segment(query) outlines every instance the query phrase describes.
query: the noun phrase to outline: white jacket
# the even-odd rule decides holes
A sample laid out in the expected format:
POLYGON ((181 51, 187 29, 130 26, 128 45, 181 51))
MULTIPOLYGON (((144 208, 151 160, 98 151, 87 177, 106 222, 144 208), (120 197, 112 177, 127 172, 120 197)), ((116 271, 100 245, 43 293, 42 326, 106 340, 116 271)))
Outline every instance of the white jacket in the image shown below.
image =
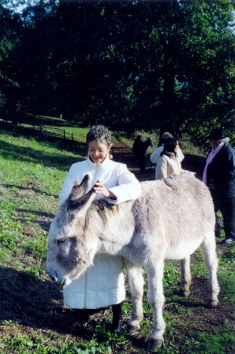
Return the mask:
MULTIPOLYGON (((97 255, 94 260, 94 264, 87 269, 79 278, 73 280, 69 285, 64 287, 63 291, 64 303, 73 308, 81 308, 93 309, 103 307, 107 307, 122 302, 125 298, 126 294, 125 289, 125 281, 122 266, 123 268, 122 258, 106 255, 97 255)), ((90 177, 89 182, 89 189, 92 188, 97 180, 103 182, 104 186, 111 191, 115 195, 117 199, 106 198, 109 203, 117 204, 129 200, 134 200, 141 194, 141 188, 140 184, 134 175, 128 170, 126 165, 112 161, 108 157, 100 164, 95 164, 89 159, 72 165, 66 178, 61 192, 59 198, 60 205, 66 200, 70 193, 75 181, 80 182, 87 173, 90 177)), ((97 199, 103 196, 98 194, 97 199)))
MULTIPOLYGON (((157 164, 161 154, 164 148, 164 144, 155 149, 150 156, 150 161, 153 163, 157 164)), ((178 145, 176 148, 176 156, 179 162, 181 163, 184 158, 184 155, 182 151, 178 145)), ((157 166, 156 164, 155 175, 155 179, 158 179, 163 178, 158 176, 158 171, 157 166)))
POLYGON ((168 177, 174 174, 178 176, 181 172, 181 164, 179 160, 174 154, 175 153, 170 153, 168 154, 173 156, 171 156, 163 155, 159 157, 158 162, 156 168, 156 179, 160 179, 168 177))

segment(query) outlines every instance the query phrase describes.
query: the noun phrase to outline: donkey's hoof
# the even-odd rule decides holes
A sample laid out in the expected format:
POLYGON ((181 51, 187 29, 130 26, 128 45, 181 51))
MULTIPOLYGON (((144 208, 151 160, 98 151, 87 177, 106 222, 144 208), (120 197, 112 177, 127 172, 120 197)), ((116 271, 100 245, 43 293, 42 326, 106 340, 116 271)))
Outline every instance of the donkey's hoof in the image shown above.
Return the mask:
POLYGON ((134 336, 139 332, 139 327, 137 326, 130 326, 129 324, 128 329, 128 331, 129 335, 134 336))
POLYGON ((219 303, 219 301, 217 300, 212 300, 210 303, 210 307, 213 308, 217 307, 219 303))
POLYGON ((183 293, 183 295, 185 298, 189 297, 190 293, 190 290, 185 290, 183 293))
POLYGON ((180 288, 179 295, 184 297, 186 298, 189 297, 190 293, 190 290, 189 289, 187 290, 183 288, 181 290, 180 288))
POLYGON ((151 339, 149 343, 149 348, 152 352, 154 349, 154 351, 161 348, 164 345, 164 341, 161 339, 151 339))

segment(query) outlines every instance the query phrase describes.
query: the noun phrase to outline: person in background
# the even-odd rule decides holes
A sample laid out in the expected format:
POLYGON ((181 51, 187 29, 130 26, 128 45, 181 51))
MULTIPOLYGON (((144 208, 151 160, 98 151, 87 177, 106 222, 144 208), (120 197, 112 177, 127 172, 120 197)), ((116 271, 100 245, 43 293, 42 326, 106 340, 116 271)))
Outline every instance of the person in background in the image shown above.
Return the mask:
POLYGON ((143 144, 142 140, 141 135, 137 135, 137 136, 134 141, 132 148, 132 150, 134 157, 134 162, 137 163, 139 154, 139 152, 142 148, 142 142, 143 144))
POLYGON ((223 218, 225 237, 224 242, 228 244, 234 243, 235 239, 235 151, 229 144, 229 138, 225 136, 224 130, 221 128, 215 128, 211 130, 208 138, 211 150, 207 158, 202 180, 207 185, 211 192, 215 207, 216 214, 220 210, 223 218))
MULTIPOLYGON (((62 205, 68 197, 75 183, 80 183, 85 175, 89 174, 89 191, 93 188, 97 195, 96 199, 105 198, 109 204, 118 204, 130 200, 136 199, 141 194, 141 187, 139 182, 134 175, 128 170, 126 165, 121 163, 115 162, 110 159, 111 139, 111 134, 109 130, 101 124, 93 127, 89 130, 86 140, 88 149, 88 158, 84 161, 76 163, 72 165, 64 182, 63 187, 59 196, 59 204, 62 205)), ((96 255, 93 265, 89 267, 79 278, 75 279, 68 285, 63 288, 63 297, 66 305, 73 309, 87 309, 91 311, 85 311, 85 318, 96 309, 101 309, 106 308, 112 305, 113 315, 112 328, 120 332, 122 323, 121 304, 126 297, 122 258, 116 256, 102 255, 96 255)))
MULTIPOLYGON (((173 136, 171 133, 167 132, 164 133, 163 133, 160 139, 160 146, 155 149, 150 156, 150 161, 155 164, 156 164, 155 175, 155 179, 159 179, 158 174, 158 170, 157 166, 158 160, 162 152, 163 152, 165 143, 170 139, 170 141, 173 137, 173 136)), ((177 139, 176 153, 176 157, 179 162, 180 164, 184 158, 184 156, 181 150, 177 139)))
POLYGON ((150 138, 146 138, 148 139, 146 141, 142 141, 142 139, 140 135, 138 135, 135 140, 133 144, 132 151, 134 155, 135 163, 137 163, 139 168, 141 172, 144 172, 146 167, 146 153, 149 146, 152 146, 152 142, 150 138))
POLYGON ((176 138, 172 137, 173 138, 168 138, 165 142, 163 148, 163 150, 160 154, 160 156, 157 161, 156 172, 156 179, 159 179, 166 178, 172 175, 177 175, 181 173, 181 163, 177 157, 177 150, 178 142, 176 138))

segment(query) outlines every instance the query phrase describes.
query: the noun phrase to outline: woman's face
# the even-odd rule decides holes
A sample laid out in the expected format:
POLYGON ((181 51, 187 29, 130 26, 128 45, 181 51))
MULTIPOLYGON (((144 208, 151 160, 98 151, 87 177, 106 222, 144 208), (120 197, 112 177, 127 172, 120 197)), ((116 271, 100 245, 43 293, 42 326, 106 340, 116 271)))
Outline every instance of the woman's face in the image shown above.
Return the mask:
POLYGON ((209 142, 210 146, 212 149, 216 148, 217 145, 215 140, 210 139, 209 142))
POLYGON ((102 163, 106 157, 109 152, 111 147, 97 140, 93 140, 88 143, 88 154, 91 160, 95 163, 102 163))

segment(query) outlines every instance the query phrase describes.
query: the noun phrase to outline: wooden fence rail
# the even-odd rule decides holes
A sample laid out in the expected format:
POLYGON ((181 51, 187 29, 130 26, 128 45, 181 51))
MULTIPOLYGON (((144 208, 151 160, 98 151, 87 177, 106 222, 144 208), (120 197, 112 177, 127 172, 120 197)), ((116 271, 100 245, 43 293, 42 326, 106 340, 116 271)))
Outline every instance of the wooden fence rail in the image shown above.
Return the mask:
POLYGON ((33 124, 27 124, 20 123, 16 124, 15 125, 13 121, 8 121, 1 119, 0 120, 0 127, 3 129, 10 130, 14 133, 17 134, 22 133, 28 135, 35 135, 43 137, 53 138, 57 138, 62 142, 63 146, 74 148, 75 147, 80 143, 74 139, 74 135, 72 133, 68 133, 65 129, 52 126, 49 126, 37 124, 36 125, 34 121, 33 124))

